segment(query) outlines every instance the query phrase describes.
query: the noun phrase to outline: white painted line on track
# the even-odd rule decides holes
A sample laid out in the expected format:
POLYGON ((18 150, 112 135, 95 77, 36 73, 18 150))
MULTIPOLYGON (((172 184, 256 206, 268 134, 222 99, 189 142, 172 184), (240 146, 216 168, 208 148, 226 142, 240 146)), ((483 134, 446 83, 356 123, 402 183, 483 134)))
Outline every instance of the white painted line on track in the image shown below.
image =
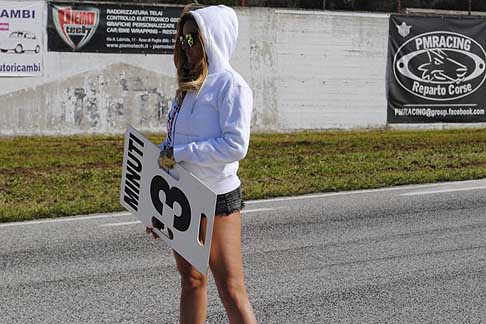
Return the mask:
POLYGON ((474 180, 451 182, 440 183, 430 184, 426 184, 408 185, 386 188, 373 189, 359 190, 327 193, 315 194, 298 196, 294 196, 274 198, 267 199, 246 201, 247 205, 253 204, 270 202, 287 201, 307 199, 323 198, 327 197, 340 196, 361 194, 382 192, 395 191, 399 191, 415 189, 446 186, 461 184, 466 185, 470 183, 484 182, 486 179, 481 180, 474 180))
MULTIPOLYGON (((133 222, 129 222, 111 223, 99 225, 99 227, 110 227, 123 226, 130 225, 141 224, 141 221, 131 221, 133 222)), ((258 208, 260 209, 244 210, 241 212, 244 214, 253 213, 258 212, 274 210, 282 208, 258 208)))
POLYGON ((100 219, 104 218, 117 217, 129 216, 132 214, 128 212, 119 212, 117 213, 101 214, 97 214, 82 216, 77 216, 55 219, 45 219, 34 221, 13 222, 11 223, 0 224, 0 228, 4 227, 19 226, 26 226, 42 224, 57 223, 77 221, 88 220, 100 219))
POLYGON ((142 222, 140 221, 133 221, 131 222, 112 223, 99 225, 99 227, 112 227, 119 226, 132 225, 139 224, 142 222))
MULTIPOLYGON (((340 196, 381 192, 392 191, 396 191, 425 188, 437 187, 460 184, 465 186, 469 183, 485 183, 486 179, 482 179, 478 180, 473 180, 428 184, 408 185, 388 188, 372 189, 351 191, 306 195, 274 198, 258 200, 251 200, 244 202, 248 205, 263 203, 309 199, 322 198, 336 196, 340 196)), ((131 216, 131 213, 127 212, 117 212, 119 213, 96 214, 90 215, 74 216, 62 218, 48 219, 33 221, 29 221, 6 223, 0 224, 0 228, 16 226, 27 226, 39 224, 57 223, 64 222, 99 219, 104 218, 131 216)))
POLYGON ((423 191, 404 193, 399 196, 409 196, 426 195, 433 194, 446 193, 453 192, 466 191, 477 190, 486 189, 486 186, 480 186, 476 187, 456 188, 455 188, 439 190, 423 191))
POLYGON ((277 207, 279 208, 265 208, 251 209, 245 210, 245 209, 241 212, 244 214, 257 212, 268 211, 280 209, 282 209, 282 207, 277 207))

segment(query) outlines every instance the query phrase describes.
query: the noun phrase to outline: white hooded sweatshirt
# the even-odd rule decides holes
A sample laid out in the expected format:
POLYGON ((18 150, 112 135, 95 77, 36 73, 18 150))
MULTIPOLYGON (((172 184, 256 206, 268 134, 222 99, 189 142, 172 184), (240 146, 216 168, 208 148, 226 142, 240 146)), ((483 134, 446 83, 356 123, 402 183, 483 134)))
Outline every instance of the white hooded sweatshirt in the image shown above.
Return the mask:
POLYGON ((198 93, 193 91, 188 92, 173 123, 172 137, 175 161, 192 173, 202 181, 217 194, 227 193, 237 188, 241 183, 237 175, 239 165, 238 161, 244 158, 247 152, 249 143, 251 115, 253 104, 252 91, 244 80, 231 66, 229 62, 236 47, 238 32, 238 20, 234 10, 222 5, 195 10, 191 12, 203 37, 209 64, 207 77, 198 93))

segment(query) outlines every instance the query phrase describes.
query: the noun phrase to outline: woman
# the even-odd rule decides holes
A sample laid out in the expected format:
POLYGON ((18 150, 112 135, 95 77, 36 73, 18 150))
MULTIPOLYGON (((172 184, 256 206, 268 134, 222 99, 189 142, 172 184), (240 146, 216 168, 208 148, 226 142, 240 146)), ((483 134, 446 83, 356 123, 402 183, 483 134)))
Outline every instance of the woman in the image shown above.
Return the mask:
MULTIPOLYGON (((177 70, 178 86, 174 103, 169 113, 167 138, 161 145, 161 165, 166 168, 172 168, 175 162, 194 174, 218 195, 216 207, 209 264, 221 299, 226 310, 230 323, 257 323, 245 288, 241 247, 241 221, 240 212, 244 205, 241 196, 240 181, 237 175, 238 161, 245 157, 249 145, 251 113, 253 102, 251 90, 245 81, 230 65, 229 60, 235 49, 238 33, 238 23, 235 11, 227 6, 212 6, 204 8, 186 7, 178 23, 174 59, 177 70)), ((174 251, 177 268, 181 277, 180 323, 204 323, 207 310, 207 290, 208 278, 196 270, 183 258, 174 251)), ((148 227, 146 232, 156 236, 148 227)))

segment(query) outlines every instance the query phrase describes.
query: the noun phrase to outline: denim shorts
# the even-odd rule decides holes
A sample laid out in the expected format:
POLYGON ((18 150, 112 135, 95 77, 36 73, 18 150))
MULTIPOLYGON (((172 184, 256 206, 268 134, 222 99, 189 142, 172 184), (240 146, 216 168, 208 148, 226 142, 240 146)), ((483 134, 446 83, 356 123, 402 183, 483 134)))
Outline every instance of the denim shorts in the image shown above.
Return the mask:
POLYGON ((245 206, 245 204, 242 198, 242 194, 241 187, 234 190, 224 194, 217 195, 215 215, 223 216, 227 216, 237 211, 241 211, 245 206))

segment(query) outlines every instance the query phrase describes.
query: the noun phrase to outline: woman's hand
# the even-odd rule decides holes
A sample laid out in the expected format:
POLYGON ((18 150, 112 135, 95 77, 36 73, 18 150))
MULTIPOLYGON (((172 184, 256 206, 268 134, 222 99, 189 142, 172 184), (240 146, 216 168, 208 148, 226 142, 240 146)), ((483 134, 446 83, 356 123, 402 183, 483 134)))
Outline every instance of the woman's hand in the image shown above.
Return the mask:
POLYGON ((155 240, 159 239, 159 236, 154 232, 152 227, 146 227, 145 230, 146 234, 150 235, 151 234, 153 239, 155 240))
POLYGON ((153 230, 155 228, 159 230, 160 230, 164 227, 163 224, 157 219, 158 218, 152 217, 152 227, 146 227, 145 230, 146 234, 150 235, 151 234, 154 240, 156 240, 160 238, 153 230))
POLYGON ((166 169, 166 170, 174 168, 176 162, 173 156, 173 149, 174 148, 170 147, 166 149, 164 149, 160 152, 159 161, 158 159, 159 165, 159 167, 166 169))

